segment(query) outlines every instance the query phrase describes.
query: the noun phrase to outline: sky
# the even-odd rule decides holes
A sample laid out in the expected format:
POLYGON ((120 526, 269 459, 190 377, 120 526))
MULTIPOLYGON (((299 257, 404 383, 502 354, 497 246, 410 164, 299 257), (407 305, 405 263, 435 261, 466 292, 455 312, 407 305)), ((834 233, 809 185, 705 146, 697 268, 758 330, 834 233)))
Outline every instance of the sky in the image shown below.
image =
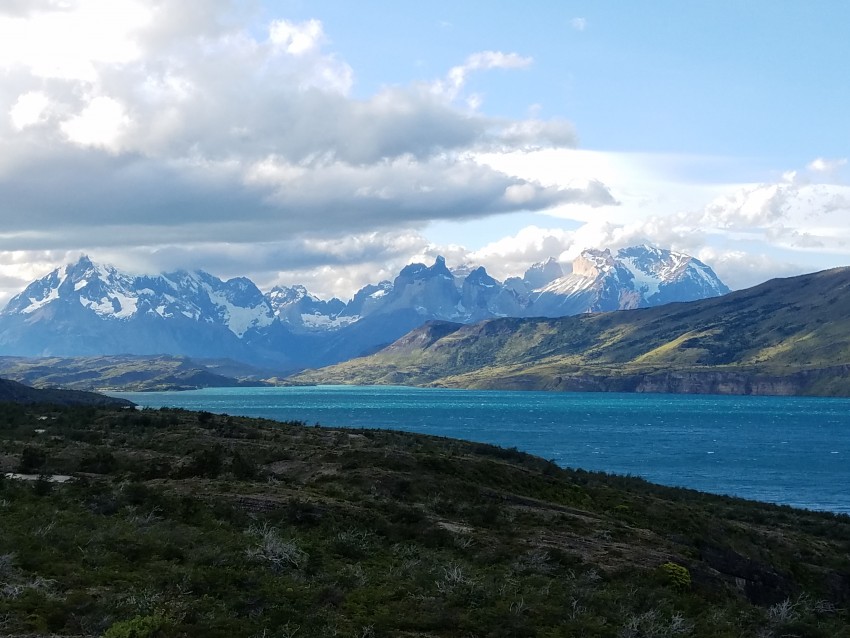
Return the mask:
POLYGON ((1 0, 0 22, 0 304, 35 279, 83 254, 137 274, 200 268, 220 277, 249 276, 262 288, 300 283, 319 296, 347 299, 362 285, 393 277, 404 264, 445 256, 449 266, 481 265, 500 280, 521 273, 530 265, 553 256, 567 266, 584 248, 613 249, 643 243, 685 252, 707 262, 731 288, 850 263, 850 37, 850 4, 841 0, 755 0, 553 1, 480 3, 319 0, 1 0))

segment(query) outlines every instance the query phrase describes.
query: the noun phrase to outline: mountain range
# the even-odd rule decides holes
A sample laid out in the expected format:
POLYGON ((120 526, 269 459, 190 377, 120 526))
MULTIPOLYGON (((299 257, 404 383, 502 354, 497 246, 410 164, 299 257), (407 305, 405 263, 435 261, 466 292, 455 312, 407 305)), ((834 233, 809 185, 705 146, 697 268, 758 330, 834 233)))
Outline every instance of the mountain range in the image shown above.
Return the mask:
POLYGON ((132 275, 84 257, 31 283, 0 312, 0 355, 72 357, 128 354, 230 359, 279 373, 332 364, 374 352, 428 321, 441 320, 466 324, 499 317, 555 317, 591 312, 639 308, 722 295, 729 290, 706 264, 684 254, 647 246, 639 246, 618 250, 588 250, 579 255, 567 274, 554 259, 532 266, 524 275, 501 282, 490 276, 483 267, 463 266, 451 271, 441 256, 430 266, 416 262, 403 268, 395 279, 365 286, 348 301, 319 299, 302 286, 276 287, 264 294, 250 279, 239 277, 224 281, 204 271, 178 271, 157 275, 132 275))
POLYGON ((293 376, 294 383, 405 384, 471 388, 788 395, 799 394, 850 396, 850 268, 840 268, 802 276, 776 280, 720 297, 622 312, 599 313, 559 318, 497 318, 470 325, 448 322, 429 322, 376 354, 293 376))

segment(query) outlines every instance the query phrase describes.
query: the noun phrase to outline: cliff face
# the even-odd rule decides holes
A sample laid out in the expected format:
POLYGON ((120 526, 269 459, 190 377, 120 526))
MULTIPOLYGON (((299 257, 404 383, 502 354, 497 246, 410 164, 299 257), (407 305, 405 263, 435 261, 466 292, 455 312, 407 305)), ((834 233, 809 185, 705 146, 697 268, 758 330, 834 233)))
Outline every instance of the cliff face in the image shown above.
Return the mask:
MULTIPOLYGON (((577 373, 569 376, 557 376, 553 378, 528 374, 519 374, 506 378, 491 379, 473 385, 479 388, 529 390, 546 390, 576 392, 620 392, 783 396, 808 395, 830 395, 845 396, 850 395, 850 366, 837 366, 829 368, 794 373, 786 376, 730 371, 684 371, 611 375, 577 373)), ((435 384, 445 387, 456 385, 444 380, 435 384)), ((462 387, 465 383, 458 383, 456 387, 462 387)))
POLYGON ((797 379, 778 377, 769 377, 733 372, 679 372, 644 377, 635 390, 639 392, 747 395, 793 395, 802 393, 804 384, 797 379))

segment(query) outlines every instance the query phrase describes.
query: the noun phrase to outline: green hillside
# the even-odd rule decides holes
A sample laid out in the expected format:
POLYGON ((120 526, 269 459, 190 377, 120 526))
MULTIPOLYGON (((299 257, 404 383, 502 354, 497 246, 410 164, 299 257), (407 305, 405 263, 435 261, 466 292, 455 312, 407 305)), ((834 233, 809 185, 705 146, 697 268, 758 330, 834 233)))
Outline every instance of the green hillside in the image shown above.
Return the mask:
POLYGON ((119 638, 190 637, 518 638, 623 637, 756 638, 789 636, 850 637, 850 517, 809 512, 649 484, 639 479, 565 469, 513 449, 391 431, 334 429, 182 411, 38 407, 2 404, 0 413, 0 634, 7 637, 62 636, 119 638), (3 477, 6 471, 42 476, 37 481, 3 477), (54 474, 74 477, 64 484, 50 482, 54 474))
POLYGON ((844 268, 777 280, 717 298, 645 309, 550 319, 496 319, 472 325, 433 323, 415 331, 375 355, 296 375, 289 380, 295 383, 410 384, 462 387, 568 390, 691 392, 778 394, 850 395, 850 269, 844 268))

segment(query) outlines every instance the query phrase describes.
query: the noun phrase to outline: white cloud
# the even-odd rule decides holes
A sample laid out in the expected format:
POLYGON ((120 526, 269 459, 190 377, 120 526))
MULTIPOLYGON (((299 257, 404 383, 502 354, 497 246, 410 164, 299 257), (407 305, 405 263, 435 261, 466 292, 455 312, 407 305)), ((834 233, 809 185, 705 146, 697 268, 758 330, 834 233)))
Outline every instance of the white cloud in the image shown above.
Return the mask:
POLYGON ((762 252, 733 247, 722 249, 714 247, 705 247, 697 252, 695 256, 705 263, 709 264, 718 276, 732 289, 740 289, 753 286, 776 277, 786 277, 798 275, 812 271, 812 268, 784 257, 771 255, 769 250, 762 252))
MULTIPOLYGON (((600 206, 614 202, 608 190, 595 184, 545 185, 476 163, 474 152, 574 145, 573 127, 563 120, 510 120, 467 111, 422 83, 387 87, 361 100, 348 96, 354 77, 351 67, 330 50, 321 21, 278 18, 259 25, 242 13, 238 2, 211 0, 203 6, 172 0, 144 3, 134 0, 69 0, 65 9, 48 2, 0 13, 0 28, 34 34, 35 44, 20 39, 0 41, 0 75, 0 106, 7 104, 9 117, 0 122, 5 151, 0 157, 0 194, 7 212, 0 247, 20 249, 152 244, 173 241, 197 242, 274 240, 296 234, 350 233, 423 224, 431 219, 461 219, 545 208, 574 202, 600 206), (81 35, 56 37, 66 52, 57 52, 42 33, 78 28, 81 35), (60 61, 70 66, 54 73, 60 61), (42 60, 32 48, 45 49, 42 60)), ((526 67, 532 60, 516 54, 488 51, 473 54, 448 74, 462 85, 468 73, 486 69, 526 67)))
POLYGON ((92 99, 79 114, 64 122, 59 126, 70 141, 85 146, 103 147, 114 151, 118 150, 118 145, 121 135, 130 124, 130 120, 120 102, 107 96, 99 96, 92 99))
POLYGON ((517 152, 513 149, 522 149, 523 152, 543 148, 573 147, 576 143, 576 137, 575 130, 572 124, 563 120, 549 120, 529 119, 506 124, 499 133, 498 140, 504 144, 505 150, 517 152))
POLYGON ((850 216, 850 187, 841 185, 808 183, 784 178, 782 182, 742 187, 715 200, 706 207, 698 221, 702 226, 733 230, 768 231, 795 231, 799 233, 820 234, 826 239, 846 236, 850 231, 847 221, 850 216))
POLYGON ((551 257, 559 258, 574 245, 574 233, 560 228, 543 228, 536 226, 526 226, 513 235, 504 237, 488 244, 477 250, 468 252, 462 260, 470 263, 483 265, 492 276, 502 280, 512 276, 522 275, 527 268, 534 263, 544 261, 551 257))
MULTIPOLYGON (((482 51, 470 55, 463 64, 454 67, 449 70, 445 79, 434 84, 434 91, 452 100, 457 98, 464 86, 470 73, 481 70, 502 69, 520 69, 530 66, 533 62, 533 58, 522 56, 514 52, 508 53, 496 51, 482 51)), ((480 96, 477 101, 480 105, 480 96)))
POLYGON ((485 96, 468 91, 472 74, 490 69, 526 69, 534 60, 516 53, 492 51, 475 52, 437 81, 387 86, 368 96, 352 97, 356 71, 333 50, 321 20, 260 19, 249 4, 228 0, 62 0, 7 0, 0 5, 0 197, 0 250, 0 286, 30 278, 20 256, 31 258, 33 273, 85 251, 105 260, 157 269, 157 264, 204 267, 218 274, 248 274, 259 281, 316 284, 318 291, 344 295, 383 272, 390 275, 412 258, 430 259, 439 252, 455 260, 484 264, 499 278, 521 273, 529 264, 555 255, 567 261, 585 247, 607 247, 645 240, 694 252, 715 250, 733 274, 746 263, 736 256, 745 240, 755 242, 765 261, 752 265, 753 273, 792 267, 817 254, 850 255, 850 195, 839 179, 847 160, 819 158, 782 182, 736 184, 687 177, 714 172, 726 159, 578 151, 573 125, 561 119, 542 119, 534 107, 524 119, 496 118, 482 112, 485 96), (435 245, 422 230, 430 220, 477 220, 493 226, 493 216, 528 215, 531 210, 551 216, 485 246, 435 245))
POLYGON ((47 108, 49 105, 49 100, 45 93, 41 91, 30 91, 19 96, 9 113, 13 127, 19 131, 44 121, 47 108))
POLYGON ((317 50, 325 38, 321 22, 314 19, 299 23, 282 19, 274 21, 270 24, 269 31, 270 40, 275 47, 279 47, 291 55, 299 56, 317 50))
POLYGON ((146 3, 130 0, 70 0, 63 3, 37 3, 29 13, 22 14, 0 15, 0 69, 18 66, 26 68, 37 77, 96 82, 99 65, 127 64, 138 59, 142 54, 138 41, 138 34, 150 21, 152 13, 146 3))

